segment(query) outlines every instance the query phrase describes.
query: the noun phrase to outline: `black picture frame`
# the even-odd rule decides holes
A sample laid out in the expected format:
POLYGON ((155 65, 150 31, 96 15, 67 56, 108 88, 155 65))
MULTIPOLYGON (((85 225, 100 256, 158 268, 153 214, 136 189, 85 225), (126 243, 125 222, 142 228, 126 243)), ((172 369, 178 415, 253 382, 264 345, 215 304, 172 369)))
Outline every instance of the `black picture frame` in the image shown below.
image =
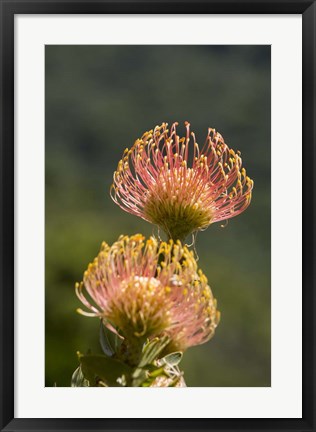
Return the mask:
POLYGON ((168 0, 82 1, 78 0, 58 1, 0 0, 1 56, 1 148, 0 207, 1 229, 0 237, 1 277, 0 295, 1 321, 0 359, 1 363, 0 412, 1 431, 66 431, 70 430, 87 431, 101 430, 112 431, 153 430, 157 431, 192 430, 203 431, 232 430, 288 430, 315 431, 316 410, 315 395, 316 382, 315 359, 315 321, 313 312, 316 311, 315 292, 314 254, 315 236, 314 230, 315 198, 315 142, 316 42, 316 1, 290 0, 246 0, 240 1, 228 0, 178 0, 168 0), (14 418, 14 229, 14 14, 58 14, 152 14, 156 13, 165 14, 302 14, 303 28, 302 40, 303 58, 303 245, 303 385, 302 398, 303 414, 302 419, 289 419, 285 418, 271 419, 182 419, 178 418, 168 419, 36 419, 14 418))

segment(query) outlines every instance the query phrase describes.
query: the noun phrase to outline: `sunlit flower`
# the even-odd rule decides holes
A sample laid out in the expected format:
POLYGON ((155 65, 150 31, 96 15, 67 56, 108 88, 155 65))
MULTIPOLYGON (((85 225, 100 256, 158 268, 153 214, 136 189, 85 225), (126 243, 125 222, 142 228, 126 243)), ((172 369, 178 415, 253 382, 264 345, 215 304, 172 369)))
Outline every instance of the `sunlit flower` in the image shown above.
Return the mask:
POLYGON ((173 123, 170 132, 166 122, 152 130, 143 134, 142 138, 137 140, 131 149, 126 149, 115 173, 111 193, 113 200, 123 209, 161 227, 171 239, 183 241, 189 233, 206 228, 212 223, 228 219, 238 215, 250 205, 253 182, 246 174, 240 155, 226 145, 221 135, 213 129, 209 129, 205 144, 200 150, 195 138, 194 132, 190 132, 190 124, 186 122, 186 136, 181 138, 177 135, 176 130, 177 123, 173 123))
POLYGON ((76 284, 77 296, 91 312, 78 311, 83 314, 102 318, 104 323, 112 329, 116 327, 121 335, 128 341, 138 340, 143 341, 149 338, 164 334, 171 338, 173 348, 183 350, 191 346, 201 344, 209 340, 213 335, 219 319, 219 313, 216 309, 216 303, 206 278, 198 268, 192 252, 178 242, 159 242, 152 236, 146 241, 142 235, 138 234, 130 237, 122 236, 111 247, 103 243, 99 254, 84 273, 83 282, 76 284))

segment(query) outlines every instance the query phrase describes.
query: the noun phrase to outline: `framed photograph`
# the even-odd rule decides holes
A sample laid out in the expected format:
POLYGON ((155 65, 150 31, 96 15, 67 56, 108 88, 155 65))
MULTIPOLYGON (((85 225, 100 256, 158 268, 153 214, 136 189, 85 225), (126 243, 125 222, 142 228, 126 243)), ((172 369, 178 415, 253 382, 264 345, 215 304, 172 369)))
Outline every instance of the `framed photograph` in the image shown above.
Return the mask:
POLYGON ((203 1, 199 2, 19 1, 0 0, 1 8, 1 280, 1 431, 92 430, 315 430, 315 280, 314 276, 315 64, 315 1, 203 1))

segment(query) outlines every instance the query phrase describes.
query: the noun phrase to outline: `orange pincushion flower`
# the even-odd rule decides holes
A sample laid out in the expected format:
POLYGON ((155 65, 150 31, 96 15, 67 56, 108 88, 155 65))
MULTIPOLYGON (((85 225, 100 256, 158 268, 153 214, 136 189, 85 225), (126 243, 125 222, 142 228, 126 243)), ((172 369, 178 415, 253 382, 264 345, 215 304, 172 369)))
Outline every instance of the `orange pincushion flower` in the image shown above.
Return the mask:
POLYGON ((131 149, 126 149, 115 173, 111 193, 112 199, 123 209, 161 227, 171 239, 183 241, 187 235, 195 231, 207 228, 211 223, 225 220, 238 215, 250 205, 253 182, 246 174, 239 152, 236 153, 226 145, 221 135, 213 129, 209 129, 205 144, 201 150, 195 139, 194 133, 190 131, 190 125, 186 122, 186 136, 181 138, 177 135, 176 130, 177 123, 173 124, 169 133, 167 122, 146 133, 141 138, 137 140, 131 149))
POLYGON ((138 234, 130 237, 122 236, 111 247, 104 243, 99 254, 84 274, 83 282, 76 285, 76 291, 80 300, 91 312, 78 311, 83 314, 102 318, 104 323, 110 326, 116 326, 123 337, 129 341, 137 340, 141 341, 164 334, 169 335, 173 349, 183 350, 191 346, 201 344, 209 340, 213 335, 219 319, 219 313, 216 308, 216 301, 213 297, 211 290, 203 273, 198 268, 192 252, 178 242, 159 242, 153 237, 146 240, 142 235, 138 234))

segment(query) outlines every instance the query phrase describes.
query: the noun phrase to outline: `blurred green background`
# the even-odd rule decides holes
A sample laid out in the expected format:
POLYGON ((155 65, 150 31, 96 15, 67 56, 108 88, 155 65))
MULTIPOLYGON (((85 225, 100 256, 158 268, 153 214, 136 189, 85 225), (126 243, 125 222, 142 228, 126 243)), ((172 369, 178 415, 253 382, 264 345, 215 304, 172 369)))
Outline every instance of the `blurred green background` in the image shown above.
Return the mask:
POLYGON ((150 224, 122 210, 112 202, 109 193, 113 173, 124 150, 146 131, 163 122, 179 122, 179 134, 184 133, 184 121, 189 120, 200 144, 204 143, 208 127, 213 127, 221 133, 229 146, 242 152, 243 164, 255 184, 252 203, 244 213, 230 220, 224 229, 220 223, 212 225, 197 237, 197 248, 200 259, 199 264, 207 276, 221 312, 221 321, 214 338, 207 344, 189 349, 185 354, 182 364, 188 386, 270 386, 270 133, 270 46, 46 46, 46 157, 46 386, 69 386, 72 373, 77 366, 76 351, 86 352, 89 347, 95 352, 101 352, 98 341, 99 320, 78 315, 75 311, 80 304, 75 295, 74 284, 81 279, 87 264, 97 255, 102 240, 112 244, 120 234, 142 233, 150 236, 153 231, 150 224))

